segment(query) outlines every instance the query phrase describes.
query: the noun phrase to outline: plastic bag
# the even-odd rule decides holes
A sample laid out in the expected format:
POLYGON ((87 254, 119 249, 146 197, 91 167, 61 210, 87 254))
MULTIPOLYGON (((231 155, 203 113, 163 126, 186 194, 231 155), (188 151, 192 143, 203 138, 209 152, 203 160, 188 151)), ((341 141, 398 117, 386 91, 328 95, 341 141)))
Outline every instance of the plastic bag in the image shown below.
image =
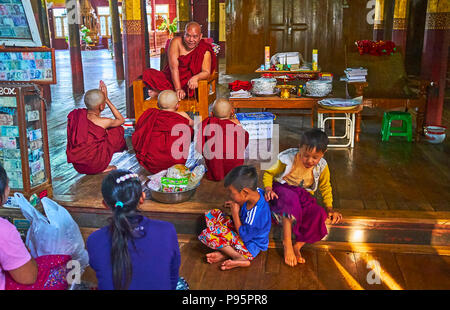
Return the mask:
MULTIPOLYGON (((201 164, 204 162, 203 155, 197 151, 195 142, 191 142, 190 145, 188 158, 187 158, 185 166, 191 170, 193 169, 200 164, 201 164)), ((196 139, 193 141, 197 141, 197 137, 196 139)))
POLYGON ((180 164, 176 164, 168 169, 167 172, 166 177, 169 178, 176 179, 185 178, 189 178, 191 173, 189 169, 185 166, 180 164))
POLYGON ((35 209, 21 193, 15 193, 14 195, 16 202, 20 207, 25 218, 32 223, 28 231, 26 239, 26 245, 29 249, 31 254, 34 258, 45 255, 71 255, 73 260, 77 260, 80 264, 81 271, 88 267, 89 259, 88 254, 85 248, 84 241, 78 226, 66 209, 47 197, 42 198, 42 203, 46 216, 45 216, 35 209))
POLYGON ((164 170, 156 174, 149 176, 148 177, 149 180, 145 183, 145 186, 150 189, 154 191, 159 191, 161 188, 161 179, 166 176, 167 170, 164 170))
POLYGON ((200 166, 196 166, 191 173, 188 184, 187 189, 188 190, 189 190, 197 186, 200 182, 204 175, 206 171, 205 166, 203 165, 198 165, 200 166))

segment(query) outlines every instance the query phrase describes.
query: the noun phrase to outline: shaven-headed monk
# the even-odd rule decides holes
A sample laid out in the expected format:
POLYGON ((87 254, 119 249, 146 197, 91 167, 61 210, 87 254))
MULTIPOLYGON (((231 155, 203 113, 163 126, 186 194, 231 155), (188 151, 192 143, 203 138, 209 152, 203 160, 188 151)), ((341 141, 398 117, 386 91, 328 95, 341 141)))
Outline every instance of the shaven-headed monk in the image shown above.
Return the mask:
POLYGON ((160 93, 158 97, 158 105, 159 109, 151 108, 147 109, 138 120, 132 138, 132 142, 138 162, 147 170, 151 173, 157 173, 170 167, 176 164, 185 164, 189 153, 189 148, 193 135, 193 131, 192 127, 193 121, 185 112, 178 112, 178 99, 175 92, 171 90, 167 90, 160 93))
POLYGON ((168 63, 162 72, 154 69, 146 69, 143 74, 143 80, 149 89, 148 95, 151 97, 157 97, 160 91, 169 89, 176 91, 178 99, 181 100, 185 98, 187 94, 193 98, 195 89, 198 88, 198 80, 210 78, 209 77, 216 67, 216 56, 211 45, 202 39, 201 26, 196 22, 189 22, 185 28, 185 32, 183 37, 176 37, 171 40, 168 52, 168 63))
POLYGON ((114 153, 123 151, 128 149, 124 137, 124 130, 122 126, 125 120, 123 116, 111 102, 107 95, 107 88, 103 81, 100 81, 100 89, 93 89, 86 92, 84 96, 84 101, 87 108, 73 110, 68 116, 67 135, 67 161, 72 164, 77 172, 84 174, 96 174, 116 169, 116 166, 108 166, 114 153), (101 117, 101 113, 105 108, 107 104, 113 114, 114 119, 101 117))
POLYGON ((216 100, 213 107, 212 115, 202 122, 202 129, 199 135, 200 139, 197 144, 197 151, 203 154, 207 168, 206 178, 210 180, 217 181, 223 180, 231 169, 244 164, 244 158, 245 150, 249 142, 249 136, 248 132, 244 130, 240 123, 234 116, 234 109, 227 99, 222 98, 216 100))
POLYGON ((179 105, 179 101, 176 92, 175 92, 171 90, 165 90, 160 93, 158 97, 158 102, 157 104, 159 109, 165 111, 169 111, 174 112, 184 117, 189 120, 189 125, 192 126, 194 125, 194 122, 185 111, 178 111, 179 105))

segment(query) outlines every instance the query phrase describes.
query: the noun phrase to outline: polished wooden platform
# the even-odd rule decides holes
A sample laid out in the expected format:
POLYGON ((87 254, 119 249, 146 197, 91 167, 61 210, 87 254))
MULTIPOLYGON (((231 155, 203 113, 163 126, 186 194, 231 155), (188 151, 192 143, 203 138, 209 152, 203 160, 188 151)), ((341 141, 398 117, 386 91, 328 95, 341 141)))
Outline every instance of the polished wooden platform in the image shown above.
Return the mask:
MULTIPOLYGON (((417 143, 409 143, 398 137, 386 143, 381 142, 380 131, 382 114, 364 110, 361 140, 353 149, 344 148, 328 150, 325 156, 330 168, 335 208, 350 216, 409 218, 448 219, 450 210, 450 157, 449 138, 443 144, 435 145, 429 144, 423 140, 417 143)), ((103 175, 91 176, 79 175, 67 161, 65 155, 67 114, 74 108, 83 107, 82 96, 74 97, 71 92, 69 58, 67 51, 57 51, 57 69, 58 85, 51 85, 53 101, 48 107, 47 113, 51 164, 55 198, 68 207, 84 208, 88 210, 101 208, 99 190, 103 175)), ((97 87, 99 80, 103 79, 107 85, 110 98, 120 111, 125 112, 125 95, 124 82, 115 80, 113 61, 107 52, 100 50, 83 53, 85 79, 86 89, 97 87)), ((147 200, 142 208, 147 211, 199 214, 212 207, 220 205, 225 199, 222 182, 216 183, 204 180, 191 201, 174 206, 168 206, 147 200)), ((280 140, 279 151, 297 146, 300 133, 310 127, 309 118, 300 116, 294 117, 282 115, 286 111, 273 108, 269 110, 278 116, 274 123, 279 125, 280 140)), ((147 174, 139 165, 129 142, 130 151, 114 155, 112 164, 116 164, 120 168, 129 169, 140 174, 143 180, 147 174)), ((245 76, 231 76, 220 73, 218 89, 218 96, 228 96, 227 83, 236 79, 250 79, 245 76)), ((444 121, 448 121, 448 109, 444 110, 444 121)), ((254 164, 259 170, 259 163, 255 161, 248 161, 254 164)))
MULTIPOLYGON (((358 246, 351 243, 319 242, 313 245, 306 245, 302 250, 302 254, 307 263, 294 267, 290 267, 283 263, 283 250, 278 244, 270 243, 268 251, 259 254, 248 268, 220 271, 220 263, 208 264, 205 259, 205 255, 211 251, 192 236, 178 235, 181 257, 180 276, 184 277, 192 290, 404 290, 426 290, 430 289, 441 290, 450 289, 450 258, 448 248, 401 245, 397 246, 387 245, 373 245, 358 246), (423 266, 427 266, 427 272, 423 272, 423 266)), ((97 283, 95 272, 89 267, 81 278, 95 287, 97 283)), ((84 230, 84 236, 90 235, 91 230, 84 230)))
MULTIPOLYGON (((409 143, 400 138, 393 138, 387 143, 382 143, 380 133, 382 114, 364 110, 361 139, 354 149, 331 149, 324 155, 330 166, 335 208, 344 214, 343 223, 328 227, 329 234, 324 241, 305 246, 304 253, 308 263, 291 269, 282 263, 279 227, 273 227, 270 239, 270 249, 259 256, 248 269, 221 272, 216 265, 208 265, 203 258, 208 249, 195 240, 195 235, 202 226, 202 213, 213 207, 220 207, 226 198, 222 182, 217 183, 204 180, 191 201, 176 205, 167 205, 148 200, 142 205, 142 212, 147 216, 172 222, 176 227, 181 247, 182 261, 180 275, 186 277, 192 289, 350 289, 404 288, 409 289, 449 289, 450 187, 450 139, 439 145, 431 145, 424 141, 409 143), (384 271, 380 285, 370 285, 365 281, 367 273, 367 259, 376 258, 384 271)), ((101 202, 100 185, 104 175, 88 176, 78 174, 65 158, 67 114, 74 108, 83 107, 82 96, 74 97, 71 92, 69 51, 57 51, 58 85, 52 85, 53 100, 47 111, 50 153, 55 200, 68 209, 86 237, 94 230, 107 224, 110 211, 102 208, 101 202)), ((83 51, 86 90, 97 87, 100 78, 106 82, 111 100, 121 112, 125 111, 125 82, 115 80, 113 62, 107 51, 83 51)), ((278 116, 275 123, 280 126, 280 150, 297 146, 300 133, 311 126, 309 117, 292 117, 283 115, 286 110, 270 109, 278 116)), ((142 181, 149 174, 139 166, 129 142, 130 151, 116 154, 112 163, 140 174, 142 181)), ((220 74, 218 91, 219 97, 228 95, 227 83, 237 79, 244 80, 250 77, 220 74)), ((0 208, 0 216, 15 218, 21 217, 20 211, 0 208)), ((446 101, 443 118, 444 125, 450 126, 450 106, 446 101)), ((89 268, 84 279, 96 282, 89 268)), ((251 164, 261 170, 257 160, 247 160, 251 164)), ((337 134, 344 129, 336 126, 337 134)))

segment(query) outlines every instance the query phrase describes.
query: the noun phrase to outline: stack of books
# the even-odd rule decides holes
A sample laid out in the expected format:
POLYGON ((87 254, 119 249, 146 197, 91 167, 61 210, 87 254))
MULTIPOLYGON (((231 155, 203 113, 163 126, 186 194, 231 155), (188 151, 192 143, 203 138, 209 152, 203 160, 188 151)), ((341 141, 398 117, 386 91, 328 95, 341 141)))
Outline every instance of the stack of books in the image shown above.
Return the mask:
POLYGON ((343 77, 343 80, 350 82, 366 82, 366 77, 368 72, 366 68, 365 68, 359 67, 361 68, 348 68, 345 70, 344 71, 346 75, 346 77, 343 77))

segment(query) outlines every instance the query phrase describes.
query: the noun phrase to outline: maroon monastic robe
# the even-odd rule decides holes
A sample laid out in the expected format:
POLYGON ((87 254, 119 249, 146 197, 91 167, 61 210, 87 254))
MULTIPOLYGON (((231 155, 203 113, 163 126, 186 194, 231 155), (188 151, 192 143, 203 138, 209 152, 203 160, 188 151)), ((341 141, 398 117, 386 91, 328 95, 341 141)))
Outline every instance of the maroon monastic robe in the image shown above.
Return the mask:
POLYGON ((133 147, 136 153, 136 157, 139 163, 147 170, 151 173, 157 173, 163 170, 167 169, 176 164, 185 164, 189 153, 189 147, 193 134, 193 130, 189 125, 189 120, 175 112, 165 111, 153 108, 149 108, 142 114, 137 123, 132 138, 133 147), (184 128, 190 135, 182 137, 187 140, 181 139, 183 132, 175 130, 172 136, 172 131, 175 125, 183 124, 178 128, 184 128), (174 143, 179 144, 174 146, 174 150, 171 149, 174 143), (182 153, 181 158, 177 158, 182 153), (179 154, 173 154, 174 151, 179 154))
MULTIPOLYGON (((197 47, 187 55, 179 56, 178 60, 179 62, 179 74, 181 86, 191 98, 194 94, 194 90, 188 89, 187 84, 190 78, 202 71, 202 65, 205 53, 209 51, 211 55, 211 73, 216 69, 216 56, 211 45, 202 39, 197 47)), ((169 63, 167 63, 166 67, 161 71, 149 68, 144 71, 143 76, 143 80, 149 88, 159 91, 168 90, 174 90, 169 63)))
POLYGON ((249 142, 249 134, 239 125, 227 119, 221 119, 214 117, 209 117, 202 122, 202 130, 198 137, 200 138, 197 144, 197 151, 204 156, 207 169, 206 177, 210 180, 219 181, 225 178, 229 171, 236 167, 244 164, 244 160, 245 150, 249 142), (218 129, 222 133, 216 133, 218 129))
POLYGON ((87 118, 87 109, 76 109, 68 114, 67 137, 67 146, 66 153, 68 162, 73 164, 76 171, 83 174, 97 174, 103 172, 108 166, 114 153, 127 150, 127 146, 124 137, 124 130, 122 126, 113 128, 105 129, 95 124, 87 118))

